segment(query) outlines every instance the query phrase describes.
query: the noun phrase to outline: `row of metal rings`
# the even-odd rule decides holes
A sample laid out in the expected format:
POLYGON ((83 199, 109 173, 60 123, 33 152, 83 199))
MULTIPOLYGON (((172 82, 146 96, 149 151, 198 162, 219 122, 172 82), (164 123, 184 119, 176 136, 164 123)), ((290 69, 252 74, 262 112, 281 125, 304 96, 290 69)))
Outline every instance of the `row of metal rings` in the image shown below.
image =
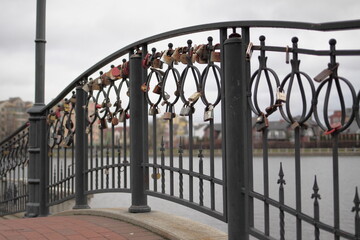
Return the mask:
MULTIPOLYGON (((297 127, 306 127, 306 123, 313 113, 316 122, 321 129, 325 131, 325 134, 338 133, 347 129, 355 119, 360 127, 359 107, 360 93, 356 94, 355 90, 352 84, 345 78, 338 76, 337 72, 339 65, 336 61, 334 54, 331 54, 328 67, 312 79, 309 75, 304 72, 300 71, 300 62, 297 51, 298 47, 298 38, 294 37, 292 40, 292 48, 287 48, 287 53, 292 50, 293 54, 291 61, 291 72, 280 82, 279 78, 275 71, 267 66, 266 62, 267 58, 265 55, 265 36, 260 36, 260 45, 259 68, 254 73, 251 78, 250 88, 253 91, 248 95, 249 103, 253 112, 259 116, 256 125, 258 131, 262 131, 268 127, 267 117, 279 109, 282 117, 293 129, 297 127), (330 123, 328 112, 331 95, 332 91, 336 91, 340 105, 341 118, 338 122, 330 123), (260 99, 259 90, 260 82, 263 78, 267 87, 270 101, 266 108, 262 110, 259 105, 260 99), (291 108, 289 102, 293 94, 300 94, 301 102, 296 107, 301 107, 298 116, 291 108), (348 88, 346 93, 350 93, 347 97, 351 98, 351 115, 345 114, 346 110, 344 92, 344 87, 348 88), (323 109, 319 109, 319 96, 325 94, 323 109), (299 92, 294 92, 294 84, 298 85, 299 92), (315 89, 314 81, 321 84, 315 89), (275 93, 273 89, 277 89, 275 93)), ((336 41, 332 39, 330 42, 330 50, 334 53, 336 41)))

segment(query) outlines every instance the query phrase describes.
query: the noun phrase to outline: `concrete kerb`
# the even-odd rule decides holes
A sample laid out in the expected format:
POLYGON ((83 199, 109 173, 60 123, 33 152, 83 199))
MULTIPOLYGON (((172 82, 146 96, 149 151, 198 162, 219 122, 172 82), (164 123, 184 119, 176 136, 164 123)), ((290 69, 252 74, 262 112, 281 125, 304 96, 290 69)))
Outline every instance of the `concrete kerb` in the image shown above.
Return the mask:
POLYGON ((152 211, 147 213, 129 213, 127 208, 111 208, 109 209, 83 209, 66 211, 52 215, 53 216, 85 215, 99 216, 111 218, 123 221, 142 227, 159 235, 170 240, 227 240, 227 234, 221 231, 200 223, 181 217, 156 211, 152 211))

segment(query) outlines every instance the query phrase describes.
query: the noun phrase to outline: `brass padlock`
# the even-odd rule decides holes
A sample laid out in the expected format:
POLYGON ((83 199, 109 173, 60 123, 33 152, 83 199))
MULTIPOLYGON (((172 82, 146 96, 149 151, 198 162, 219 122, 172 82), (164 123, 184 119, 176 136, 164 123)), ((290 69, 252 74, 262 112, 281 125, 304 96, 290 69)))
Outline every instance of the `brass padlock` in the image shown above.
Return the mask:
POLYGON ((213 105, 209 104, 211 105, 209 105, 205 108, 204 117, 204 121, 209 121, 214 118, 214 111, 213 113, 214 108, 213 105))
POLYGON ((179 60, 180 62, 181 51, 182 53, 182 47, 178 47, 178 49, 177 47, 171 56, 174 60, 178 62, 179 60))
POLYGON ((201 92, 196 92, 192 94, 188 99, 190 102, 194 102, 198 100, 201 95, 201 92))
POLYGON ((64 110, 64 112, 68 112, 66 113, 70 112, 70 105, 66 102, 68 101, 66 101, 63 106, 64 110))
POLYGON ((153 93, 160 94, 161 94, 162 90, 162 82, 160 82, 154 87, 153 92, 153 93))
POLYGON ((338 68, 339 64, 338 63, 333 66, 329 66, 327 67, 329 68, 325 69, 316 76, 315 75, 314 79, 316 82, 321 82, 323 81, 328 77, 338 68))
POLYGON ((149 110, 149 115, 155 115, 160 113, 160 109, 156 106, 151 106, 149 110))
POLYGON ((119 124, 119 119, 116 117, 112 117, 111 122, 113 126, 115 126, 119 124))
POLYGON ((156 180, 160 179, 161 175, 158 171, 157 173, 152 173, 151 176, 152 179, 156 180))
POLYGON ((267 128, 269 126, 267 117, 263 113, 259 116, 258 116, 255 126, 257 131, 260 132, 267 128))
POLYGON ((149 87, 145 84, 147 83, 143 83, 141 86, 141 91, 143 91, 145 93, 149 91, 149 87))
POLYGON ((214 47, 214 51, 211 52, 210 61, 213 62, 221 62, 220 44, 216 44, 214 47))
POLYGON ((286 101, 286 97, 287 99, 286 92, 285 94, 284 90, 280 90, 280 88, 278 88, 276 94, 276 98, 278 102, 282 102, 285 103, 286 101))
POLYGON ((164 112, 163 117, 162 116, 163 120, 169 120, 176 117, 176 115, 174 111, 174 107, 173 106, 169 106, 169 104, 166 108, 166 112, 164 112))
POLYGON ((152 63, 152 67, 162 69, 163 67, 163 62, 159 59, 154 59, 152 63))

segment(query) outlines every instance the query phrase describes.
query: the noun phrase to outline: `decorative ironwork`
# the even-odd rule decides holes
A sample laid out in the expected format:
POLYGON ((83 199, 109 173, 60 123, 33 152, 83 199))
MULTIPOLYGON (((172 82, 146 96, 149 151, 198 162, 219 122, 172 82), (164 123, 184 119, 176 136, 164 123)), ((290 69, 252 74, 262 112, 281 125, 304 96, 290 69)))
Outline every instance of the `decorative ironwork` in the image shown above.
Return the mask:
MULTIPOLYGON (((86 194, 109 192, 139 192, 141 196, 136 198, 134 202, 142 202, 141 206, 132 206, 131 210, 144 211, 136 207, 145 207, 147 196, 158 197, 184 205, 229 223, 229 239, 247 239, 249 235, 261 239, 271 239, 270 208, 279 209, 279 229, 280 239, 285 239, 285 216, 296 219, 296 239, 303 239, 302 223, 306 222, 314 227, 315 239, 320 239, 320 230, 333 234, 335 239, 360 239, 359 200, 357 189, 352 210, 355 214, 355 234, 340 229, 339 139, 354 123, 360 128, 360 92, 355 84, 337 74, 341 66, 337 60, 337 56, 360 56, 360 50, 337 50, 335 39, 329 40, 330 50, 301 49, 298 45, 300 41, 296 36, 291 39, 291 47, 265 45, 266 36, 259 36, 260 45, 250 42, 250 28, 255 27, 270 27, 291 28, 321 31, 360 29, 360 21, 319 24, 256 21, 252 22, 233 22, 204 25, 177 30, 145 39, 119 50, 93 66, 77 78, 46 106, 34 110, 31 114, 33 122, 47 120, 47 131, 41 139, 47 139, 47 150, 45 167, 48 177, 43 185, 50 199, 38 199, 33 191, 31 202, 41 205, 41 213, 46 213, 46 208, 73 198, 77 199, 75 208, 87 208, 86 194), (316 124, 332 143, 334 222, 331 226, 320 221, 318 184, 315 176, 312 197, 314 201, 314 217, 309 216, 303 212, 302 191, 301 140, 310 123, 316 124), (269 140, 272 123, 268 120, 277 114, 288 125, 289 133, 293 135, 295 188, 295 209, 285 204, 284 175, 282 163, 279 172, 279 200, 271 199, 269 191, 269 140), (149 54, 146 48, 163 40, 171 40, 175 36, 183 36, 218 29, 220 37, 219 43, 213 43, 217 37, 209 37, 204 45, 189 39, 183 47, 169 43, 165 51, 152 48, 149 54), (258 134, 262 138, 263 194, 253 190, 253 154, 251 149, 252 135, 258 134), (328 67, 313 78, 300 68, 300 59, 308 55, 330 57, 328 67), (273 57, 273 53, 285 54, 285 64, 290 63, 290 73, 280 79, 280 72, 269 67, 268 58, 273 57), (264 207, 264 231, 254 227, 253 204, 254 199, 261 201, 264 207), (201 142, 197 140, 195 131, 199 108, 201 120, 207 132, 201 142), (340 118, 334 122, 330 119, 329 110, 333 102, 339 105, 340 118), (251 75, 250 64, 257 64, 252 56, 258 54, 258 68, 251 75), (222 160, 215 158, 216 148, 222 146, 222 160), (238 51, 226 54, 225 48, 233 44, 238 51), (179 121, 186 122, 183 132, 178 134, 179 121), (221 111, 221 132, 215 120, 221 111), (256 120, 251 124, 251 110, 257 116, 256 120), (194 151, 200 147, 198 157, 194 157, 194 151), (227 32, 230 27, 233 31, 226 40, 227 32), (173 150, 178 143, 177 157, 173 150), (236 28, 241 28, 241 35, 236 32, 236 28), (140 118, 142 122, 129 122, 140 118), (110 69, 101 69, 111 64, 110 69), (143 136, 139 140, 132 136, 143 136), (251 130, 252 125, 257 132, 251 130)), ((28 147, 29 129, 25 126, 0 144, 0 210, 2 215, 25 210, 28 193, 26 182, 29 163, 29 173, 35 176, 34 167, 28 160, 28 152, 34 156, 45 148, 28 147)), ((38 178, 28 181, 38 188, 38 178)), ((37 216, 32 209, 27 209, 29 216, 37 216)), ((31 125, 41 133, 43 128, 31 125)), ((32 134, 32 141, 37 138, 32 134)))

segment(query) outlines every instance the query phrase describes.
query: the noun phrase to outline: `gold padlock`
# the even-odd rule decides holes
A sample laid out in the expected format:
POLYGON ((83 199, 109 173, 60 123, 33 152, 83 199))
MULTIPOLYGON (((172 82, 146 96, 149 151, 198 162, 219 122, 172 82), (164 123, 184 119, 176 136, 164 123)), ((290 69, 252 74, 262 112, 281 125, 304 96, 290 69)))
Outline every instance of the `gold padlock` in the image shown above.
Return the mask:
POLYGON ((221 44, 216 44, 214 47, 214 51, 211 52, 210 61, 213 62, 220 62, 221 60, 220 45, 221 44))
POLYGON ((201 92, 196 92, 192 94, 188 99, 190 102, 194 102, 198 100, 201 95, 201 92))

